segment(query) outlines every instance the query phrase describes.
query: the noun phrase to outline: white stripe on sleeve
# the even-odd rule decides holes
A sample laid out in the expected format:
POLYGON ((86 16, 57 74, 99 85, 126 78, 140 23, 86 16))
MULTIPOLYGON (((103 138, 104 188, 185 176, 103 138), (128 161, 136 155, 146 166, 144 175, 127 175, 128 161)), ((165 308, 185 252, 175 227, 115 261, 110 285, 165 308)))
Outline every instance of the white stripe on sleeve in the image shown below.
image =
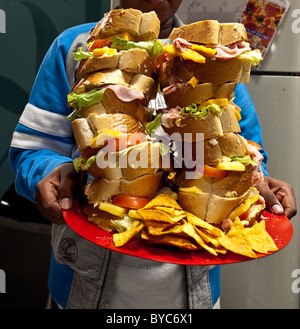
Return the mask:
POLYGON ((69 138, 69 137, 73 136, 71 122, 63 115, 47 111, 39 108, 33 105, 28 103, 25 108, 20 118, 19 123, 27 127, 36 131, 48 134, 59 137, 65 137, 69 138))
POLYGON ((49 150, 59 154, 63 156, 71 157, 73 146, 72 144, 68 144, 60 141, 50 139, 45 137, 27 134, 18 132, 14 132, 12 139, 11 146, 12 147, 24 149, 41 150, 49 150))

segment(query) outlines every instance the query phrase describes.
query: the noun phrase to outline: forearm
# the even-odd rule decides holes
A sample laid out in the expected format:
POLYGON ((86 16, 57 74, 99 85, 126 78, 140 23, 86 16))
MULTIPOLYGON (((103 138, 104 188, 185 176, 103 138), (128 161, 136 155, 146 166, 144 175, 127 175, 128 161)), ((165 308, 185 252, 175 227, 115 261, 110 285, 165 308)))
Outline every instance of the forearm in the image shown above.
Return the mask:
POLYGON ((36 185, 51 172, 60 165, 64 163, 72 162, 72 159, 68 157, 60 155, 52 151, 46 150, 40 150, 36 151, 32 150, 23 150, 14 148, 10 148, 10 161, 11 167, 16 174, 15 185, 17 193, 23 196, 32 201, 33 201, 36 190, 36 185))

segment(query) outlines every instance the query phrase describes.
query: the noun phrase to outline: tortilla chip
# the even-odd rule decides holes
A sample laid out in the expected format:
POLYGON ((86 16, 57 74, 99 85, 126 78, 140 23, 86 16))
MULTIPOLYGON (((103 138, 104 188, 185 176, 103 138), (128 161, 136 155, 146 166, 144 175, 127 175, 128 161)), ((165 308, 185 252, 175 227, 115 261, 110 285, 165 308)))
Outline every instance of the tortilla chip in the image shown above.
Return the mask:
POLYGON ((156 210, 150 209, 144 210, 144 208, 137 211, 137 213, 141 216, 143 220, 147 221, 148 220, 154 220, 158 221, 167 222, 171 224, 174 224, 181 220, 184 217, 180 216, 179 217, 173 216, 165 212, 160 210, 156 210))
POLYGON ((124 245, 141 231, 145 225, 145 224, 139 221, 135 221, 129 229, 121 233, 115 233, 113 236, 113 241, 116 247, 120 247, 124 245))
POLYGON ((255 222, 253 226, 249 228, 246 229, 246 233, 251 245, 252 249, 260 253, 266 253, 274 251, 277 251, 278 249, 276 245, 271 237, 266 230, 265 226, 265 222, 266 221, 262 220, 259 223, 255 222))
POLYGON ((237 218, 234 222, 230 229, 228 233, 219 239, 219 241, 223 247, 235 253, 243 255, 252 258, 258 258, 252 249, 250 242, 247 236, 246 230, 239 219, 237 218))
POLYGON ((179 205, 172 197, 167 194, 159 194, 158 196, 153 199, 143 208, 141 209, 153 209, 157 207, 155 206, 162 206, 179 210, 183 210, 182 209, 179 205))
POLYGON ((177 224, 171 225, 169 223, 165 222, 159 222, 154 220, 152 221, 146 221, 145 223, 148 230, 149 234, 157 236, 166 234, 175 233, 181 233, 182 231, 182 225, 177 224))
POLYGON ((216 256, 217 256, 217 254, 215 250, 211 247, 206 244, 203 240, 197 233, 195 229, 191 223, 185 223, 182 227, 183 232, 187 235, 195 240, 199 246, 206 250, 210 253, 216 256))
POLYGON ((213 247, 218 248, 222 250, 224 249, 219 241, 219 237, 217 237, 211 234, 205 230, 198 229, 195 225, 194 228, 196 231, 206 244, 211 244, 213 247))
POLYGON ((145 239, 149 242, 155 244, 169 245, 178 247, 182 249, 190 250, 194 250, 198 249, 198 247, 190 241, 187 239, 180 237, 171 235, 155 236, 151 236, 145 229, 142 231, 141 238, 145 239))
POLYGON ((192 223, 193 225, 198 227, 198 226, 206 230, 213 235, 217 237, 221 237, 224 235, 223 231, 216 227, 203 220, 192 214, 187 212, 187 214, 186 212, 188 222, 192 223))

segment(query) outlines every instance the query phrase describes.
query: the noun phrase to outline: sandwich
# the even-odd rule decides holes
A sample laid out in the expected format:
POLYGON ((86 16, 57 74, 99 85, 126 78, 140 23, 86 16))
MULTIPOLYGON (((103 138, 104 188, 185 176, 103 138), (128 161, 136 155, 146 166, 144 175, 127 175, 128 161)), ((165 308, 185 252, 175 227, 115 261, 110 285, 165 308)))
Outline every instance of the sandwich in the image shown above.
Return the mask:
POLYGON ((152 118, 152 111, 146 107, 147 104, 150 99, 152 94, 155 89, 155 84, 153 79, 142 74, 134 74, 116 69, 111 69, 92 73, 78 82, 74 84, 68 96, 68 105, 73 108, 73 112, 68 117, 71 121, 79 117, 88 117, 90 113, 101 114, 107 114, 122 113, 134 116, 139 121, 146 125, 152 118))
MULTIPOLYGON (((161 126, 169 135, 172 140, 191 141, 195 142, 200 138, 205 140, 218 137, 228 132, 240 133, 241 131, 239 124, 239 120, 241 119, 240 108, 226 98, 212 98, 197 105, 193 102, 194 98, 191 96, 191 104, 188 98, 179 100, 177 101, 181 104, 190 104, 184 106, 176 105, 177 96, 174 101, 174 107, 160 110, 156 118, 145 126, 148 133, 152 133, 161 126), (202 137, 198 134, 203 134, 203 137, 202 137)), ((199 99, 203 95, 195 93, 196 97, 199 99)))
POLYGON ((99 70, 114 69, 125 70, 129 72, 144 74, 151 77, 155 75, 156 71, 155 58, 162 53, 162 45, 157 39, 159 34, 160 26, 160 22, 155 12, 143 13, 141 11, 133 9, 117 9, 106 13, 103 19, 97 25, 91 34, 87 42, 87 52, 80 47, 73 57, 80 63, 76 73, 76 80, 79 80, 86 75, 99 70))
MULTIPOLYGON (((204 157, 202 164, 195 168, 189 170, 183 167, 179 172, 177 176, 176 182, 178 186, 178 202, 186 211, 190 212, 212 224, 221 226, 224 221, 229 220, 233 221, 238 217, 250 226, 264 208, 264 202, 254 186, 263 180, 261 165, 263 158, 259 151, 259 147, 252 142, 248 141, 238 134, 230 132, 219 137, 203 141, 204 157)), ((193 143, 192 152, 188 155, 195 159, 195 153, 196 143, 193 143)))
POLYGON ((220 23, 214 20, 207 20, 194 23, 173 29, 169 37, 173 42, 172 44, 165 46, 161 60, 162 64, 159 70, 159 80, 162 88, 172 85, 174 80, 179 80, 186 84, 194 87, 200 83, 224 84, 229 82, 234 83, 245 83, 249 82, 251 67, 253 65, 257 66, 262 58, 259 50, 252 50, 247 40, 247 34, 243 24, 235 23, 220 23))
POLYGON ((104 19, 100 21, 92 32, 87 42, 86 49, 80 48, 72 55, 79 63, 76 73, 76 81, 68 97, 68 105, 73 108, 73 112, 67 117, 71 120, 81 117, 86 117, 91 113, 103 114, 120 113, 131 115, 144 124, 152 120, 152 111, 146 107, 150 100, 156 97, 157 89, 157 74, 156 57, 162 53, 163 47, 157 39, 160 27, 160 22, 155 12, 144 13, 134 9, 117 9, 105 14, 104 19))

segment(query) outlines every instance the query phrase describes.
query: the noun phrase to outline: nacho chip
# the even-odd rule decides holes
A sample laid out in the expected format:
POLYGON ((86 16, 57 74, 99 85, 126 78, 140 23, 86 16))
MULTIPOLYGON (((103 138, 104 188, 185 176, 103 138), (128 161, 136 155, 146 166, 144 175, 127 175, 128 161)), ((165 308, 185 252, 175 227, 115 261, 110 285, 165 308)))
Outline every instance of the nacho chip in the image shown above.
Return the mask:
POLYGON ((167 234, 173 233, 177 234, 182 232, 182 226, 179 224, 173 224, 173 225, 166 222, 160 222, 156 221, 152 220, 154 221, 146 221, 145 223, 148 230, 149 234, 157 236, 167 234))
POLYGON ((247 236, 246 230, 239 219, 237 218, 234 222, 230 229, 228 233, 219 239, 219 241, 223 247, 235 253, 243 255, 252 258, 258 258, 252 249, 250 242, 247 236))
POLYGON ((152 236, 145 230, 143 230, 141 236, 142 239, 146 239, 149 243, 165 245, 169 245, 178 247, 184 250, 195 250, 199 248, 197 246, 187 239, 181 237, 170 235, 156 236, 152 236))
POLYGON ((266 230, 265 226, 265 222, 266 221, 262 220, 259 222, 255 222, 253 226, 251 228, 247 228, 246 231, 247 236, 250 242, 252 249, 260 253, 267 253, 273 251, 277 251, 278 249, 276 245, 271 237, 266 230))
POLYGON ((200 227, 206 230, 213 235, 217 237, 221 237, 224 235, 223 231, 216 227, 203 220, 192 214, 187 212, 187 214, 186 212, 188 222, 192 223, 195 226, 200 227))
POLYGON ((175 209, 178 210, 182 210, 182 209, 176 201, 170 195, 166 194, 159 194, 158 196, 153 199, 143 208, 141 209, 155 209, 157 205, 158 206, 162 206, 175 209))
POLYGON ((177 216, 173 216, 163 211, 159 210, 150 209, 146 209, 146 210, 143 208, 137 211, 137 213, 141 216, 143 220, 147 221, 148 220, 154 220, 158 221, 167 222, 171 224, 174 224, 178 222, 182 219, 182 216, 176 217, 177 216))
POLYGON ((217 254, 215 250, 211 247, 206 244, 203 240, 197 233, 192 224, 187 222, 182 227, 183 232, 187 235, 195 240, 199 246, 206 250, 210 253, 216 256, 217 256, 217 254))
POLYGON ((215 249, 217 248, 223 250, 225 250, 219 241, 219 237, 217 237, 213 235, 205 230, 202 230, 194 226, 194 228, 198 234, 203 240, 206 244, 211 244, 215 249))
POLYGON ((141 231, 145 225, 145 224, 139 221, 135 221, 129 229, 121 233, 117 233, 113 234, 113 241, 116 247, 120 247, 124 245, 141 231))

